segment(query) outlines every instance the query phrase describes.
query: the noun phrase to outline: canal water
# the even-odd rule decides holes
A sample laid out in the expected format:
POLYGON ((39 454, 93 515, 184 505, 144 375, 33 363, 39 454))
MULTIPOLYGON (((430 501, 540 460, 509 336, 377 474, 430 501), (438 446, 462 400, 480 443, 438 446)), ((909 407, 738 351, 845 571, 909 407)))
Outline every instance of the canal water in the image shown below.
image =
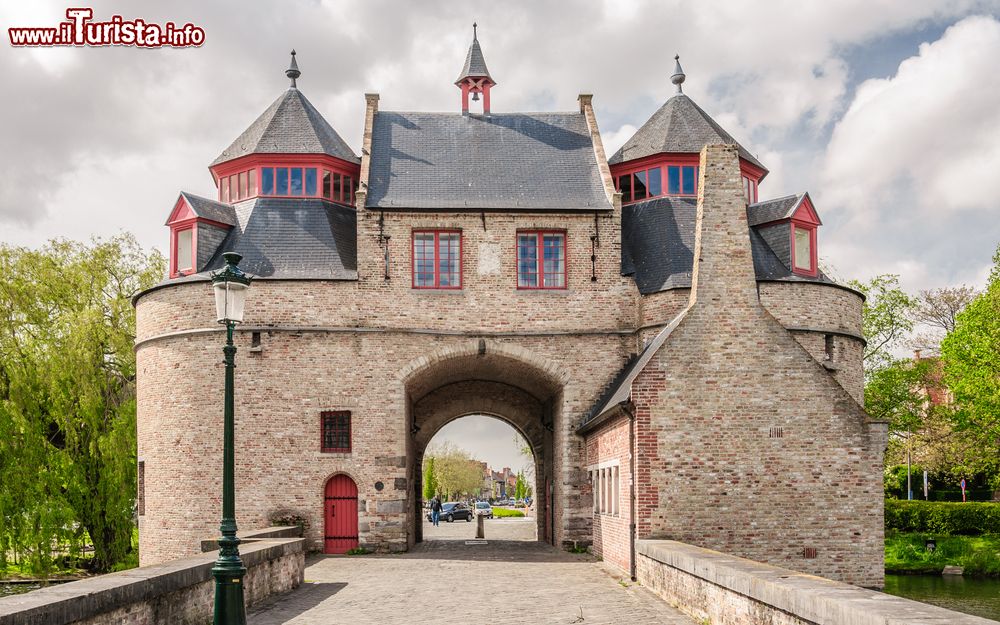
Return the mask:
POLYGON ((35 583, 20 583, 16 584, 0 582, 0 597, 3 597, 16 594, 20 594, 32 591, 42 587, 41 584, 35 583))
POLYGON ((994 620, 1000 620, 1000 578, 975 578, 952 575, 885 575, 885 592, 891 594, 994 620))

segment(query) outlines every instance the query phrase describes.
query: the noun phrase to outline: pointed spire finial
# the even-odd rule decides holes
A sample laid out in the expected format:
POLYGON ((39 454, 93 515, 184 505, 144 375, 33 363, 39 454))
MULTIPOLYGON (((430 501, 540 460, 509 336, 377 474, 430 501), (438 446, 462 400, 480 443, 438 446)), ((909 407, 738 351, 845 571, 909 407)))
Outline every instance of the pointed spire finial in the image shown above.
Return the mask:
POLYGON ((674 73, 670 78, 671 82, 677 87, 676 94, 682 94, 682 84, 685 80, 686 76, 679 62, 679 55, 675 55, 675 66, 674 73))
POLYGON ((478 25, 475 21, 473 25, 474 33, 474 40, 477 40, 477 27, 478 25))
POLYGON ((294 49, 291 52, 291 60, 289 68, 284 72, 291 82, 290 87, 293 88, 297 88, 296 79, 301 76, 301 72, 299 71, 295 57, 296 53, 294 49))

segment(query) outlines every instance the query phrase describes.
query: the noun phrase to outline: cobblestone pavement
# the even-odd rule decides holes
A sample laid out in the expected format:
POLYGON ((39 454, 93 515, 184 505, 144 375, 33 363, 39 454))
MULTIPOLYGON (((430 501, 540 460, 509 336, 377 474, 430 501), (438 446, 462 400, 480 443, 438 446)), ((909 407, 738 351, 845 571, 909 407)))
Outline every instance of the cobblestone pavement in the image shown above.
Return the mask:
MULTIPOLYGON (((251 612, 247 625, 425 624, 456 623, 481 625, 560 624, 601 625, 693 625, 694 622, 639 585, 618 582, 621 578, 589 556, 566 553, 535 541, 489 540, 487 544, 468 544, 462 539, 424 541, 407 554, 379 556, 313 556, 307 562, 304 586, 251 612)), ((521 532, 526 526, 533 536, 534 524, 503 519, 487 526, 487 537, 500 531, 521 532)), ((448 531, 456 532, 468 526, 473 537, 475 524, 462 522, 448 531)))
MULTIPOLYGON (((535 517, 526 517, 522 518, 498 518, 485 520, 485 534, 487 539, 498 540, 518 540, 535 541, 537 524, 535 517)), ((438 527, 434 527, 432 523, 425 521, 423 525, 423 540, 460 539, 474 540, 476 531, 476 521, 468 522, 463 520, 450 523, 441 521, 438 527)))

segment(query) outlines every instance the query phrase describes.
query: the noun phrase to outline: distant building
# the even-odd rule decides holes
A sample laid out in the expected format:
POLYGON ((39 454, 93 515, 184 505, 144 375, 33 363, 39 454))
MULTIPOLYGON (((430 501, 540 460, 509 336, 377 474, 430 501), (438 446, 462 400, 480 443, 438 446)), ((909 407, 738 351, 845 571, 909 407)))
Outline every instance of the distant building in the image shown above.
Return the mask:
MULTIPOLYGON (((607 159, 589 94, 570 112, 502 113, 477 36, 458 78, 462 109, 439 113, 382 110, 378 94, 367 94, 361 154, 356 154, 299 89, 296 59, 287 72, 292 84, 208 168, 219 191, 212 199, 182 192, 169 214, 170 276, 136 297, 139 461, 145 476, 140 519, 141 561, 148 564, 194 553, 218 524, 221 474, 221 342, 209 280, 227 250, 242 254, 241 267, 256 276, 237 335, 237 509, 241 528, 265 527, 275 516, 301 515, 313 548, 341 552, 351 543, 398 552, 421 540, 421 462, 428 442, 443 425, 464 415, 485 413, 506 420, 524 436, 534 452, 538 538, 559 546, 586 545, 625 571, 632 567, 631 537, 667 537, 861 585, 881 585, 883 568, 882 463, 886 426, 870 422, 862 408, 861 294, 829 279, 817 265, 820 217, 808 193, 761 199, 767 168, 680 89, 685 77, 677 62, 672 80, 678 90, 612 157, 607 159), (324 540, 336 509, 351 518, 348 540, 324 540)), ((494 497, 512 496, 512 472, 492 475, 494 497)), ((650 80, 660 80, 664 63, 648 65, 650 80)), ((212 123, 229 124, 225 110, 212 123)))

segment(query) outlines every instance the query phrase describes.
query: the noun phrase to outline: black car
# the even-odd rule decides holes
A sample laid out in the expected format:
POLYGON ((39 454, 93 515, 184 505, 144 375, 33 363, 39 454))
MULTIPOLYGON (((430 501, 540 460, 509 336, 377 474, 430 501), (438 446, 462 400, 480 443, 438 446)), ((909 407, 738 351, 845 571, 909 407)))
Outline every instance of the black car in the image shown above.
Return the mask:
MULTIPOLYGON (((442 509, 440 513, 440 519, 449 522, 464 519, 468 522, 473 521, 473 512, 466 504, 459 502, 447 502, 442 504, 442 509)), ((432 514, 429 510, 427 517, 428 521, 433 521, 432 514)))

